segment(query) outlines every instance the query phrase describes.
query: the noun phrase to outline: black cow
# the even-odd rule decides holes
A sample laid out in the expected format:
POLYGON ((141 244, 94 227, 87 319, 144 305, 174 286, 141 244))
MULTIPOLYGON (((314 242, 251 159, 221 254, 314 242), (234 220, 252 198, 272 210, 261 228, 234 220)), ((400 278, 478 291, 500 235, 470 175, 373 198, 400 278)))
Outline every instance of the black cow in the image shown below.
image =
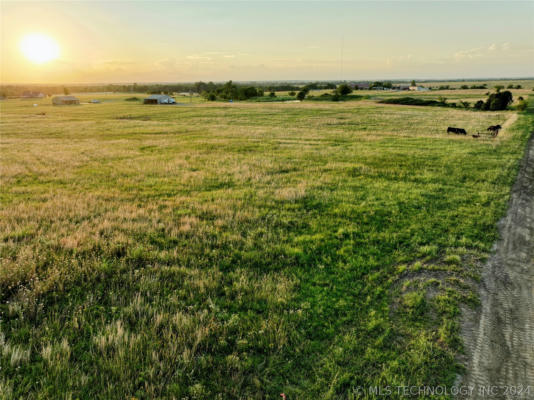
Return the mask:
POLYGON ((488 126, 487 131, 488 131, 492 132, 492 136, 497 136, 499 132, 502 128, 502 126, 500 125, 493 125, 489 127, 488 126))
POLYGON ((460 134, 466 135, 467 134, 466 130, 462 128, 448 127, 447 129, 447 133, 451 133, 460 134))

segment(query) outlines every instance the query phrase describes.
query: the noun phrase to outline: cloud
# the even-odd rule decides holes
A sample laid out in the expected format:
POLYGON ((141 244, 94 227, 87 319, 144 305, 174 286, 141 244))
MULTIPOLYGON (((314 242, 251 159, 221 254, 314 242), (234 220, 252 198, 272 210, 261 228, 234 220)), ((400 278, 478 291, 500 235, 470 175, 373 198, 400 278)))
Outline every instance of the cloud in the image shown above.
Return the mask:
MULTIPOLYGON (((465 50, 461 50, 454 53, 453 58, 457 61, 467 60, 471 60, 476 58, 480 58, 492 56, 495 56, 495 53, 500 52, 507 52, 513 49, 509 42, 499 43, 493 43, 486 47, 479 47, 465 50)), ((522 48, 516 48, 515 50, 520 52, 522 48)))
POLYGON ((212 59, 211 57, 200 55, 190 55, 185 57, 188 59, 191 60, 211 61, 212 59))

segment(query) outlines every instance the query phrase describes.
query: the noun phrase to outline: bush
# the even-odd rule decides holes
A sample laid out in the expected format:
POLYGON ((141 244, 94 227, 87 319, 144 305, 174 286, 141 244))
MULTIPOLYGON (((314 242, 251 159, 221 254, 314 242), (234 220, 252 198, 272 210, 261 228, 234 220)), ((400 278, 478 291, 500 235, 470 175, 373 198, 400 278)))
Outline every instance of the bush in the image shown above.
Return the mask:
POLYGON ((339 93, 338 94, 337 92, 333 94, 331 100, 334 101, 340 101, 341 97, 339 93))
POLYGON ((343 96, 350 94, 352 91, 352 89, 346 84, 342 84, 337 87, 336 91, 338 95, 343 96))
POLYGON ((307 92, 306 92, 303 90, 302 90, 298 92, 297 97, 298 100, 303 101, 305 99, 307 92))
POLYGON ((292 92, 289 92, 290 97, 291 96, 295 96, 296 95, 295 91, 290 91, 292 92))
POLYGON ((484 105, 483 109, 493 111, 501 110, 505 110, 513 101, 513 97, 511 91, 506 91, 502 92, 498 91, 495 93, 490 94, 484 105))
POLYGON ((480 100, 478 100, 474 105, 474 109, 480 110, 483 109, 484 105, 484 101, 480 100))
POLYGON ((269 95, 271 97, 276 97, 276 96, 275 92, 271 91, 269 95))
POLYGON ((128 97, 130 98, 126 98, 125 101, 137 101, 141 100, 137 97, 128 97))
POLYGON ((470 106, 470 102, 466 101, 460 101, 461 106, 464 108, 468 109, 470 106))
POLYGON ((526 109, 528 105, 527 101, 523 100, 522 100, 517 104, 516 108, 518 111, 522 111, 526 110, 526 109))
POLYGON ((463 85, 462 84, 461 89, 469 89, 468 85, 463 85))

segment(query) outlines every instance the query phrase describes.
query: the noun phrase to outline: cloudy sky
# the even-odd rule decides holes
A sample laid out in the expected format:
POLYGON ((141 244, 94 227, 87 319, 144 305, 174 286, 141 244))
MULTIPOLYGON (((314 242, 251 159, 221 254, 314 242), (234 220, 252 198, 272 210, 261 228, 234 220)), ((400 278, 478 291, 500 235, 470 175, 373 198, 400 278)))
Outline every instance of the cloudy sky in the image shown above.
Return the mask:
POLYGON ((121 1, 105 2, 91 1, 47 2, 1 1, 1 82, 8 83, 139 82, 249 80, 293 80, 430 78, 517 77, 534 76, 534 2, 458 1, 393 2, 375 1, 298 1, 196 2, 180 1, 121 1), (21 53, 21 40, 31 32, 45 35, 56 41, 60 49, 59 58, 36 65, 21 53))

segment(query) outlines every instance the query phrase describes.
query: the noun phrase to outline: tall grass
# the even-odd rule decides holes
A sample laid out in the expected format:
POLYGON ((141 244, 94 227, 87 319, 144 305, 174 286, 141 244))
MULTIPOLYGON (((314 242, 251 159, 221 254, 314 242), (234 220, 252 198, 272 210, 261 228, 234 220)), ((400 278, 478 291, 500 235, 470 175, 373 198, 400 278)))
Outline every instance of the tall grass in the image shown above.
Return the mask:
POLYGON ((460 303, 477 304, 471 285, 478 277, 477 263, 486 256, 496 236, 495 223, 502 214, 533 119, 531 114, 523 114, 496 139, 449 136, 444 131, 452 122, 472 132, 510 119, 512 112, 478 113, 460 110, 385 105, 372 103, 196 104, 185 107, 148 107, 116 99, 96 105, 53 107, 43 100, 37 108, 17 99, 2 102, 0 245, 0 398, 279 398, 280 391, 292 398, 342 398, 361 385, 450 385, 460 368, 454 359, 461 350, 457 320, 460 303))

